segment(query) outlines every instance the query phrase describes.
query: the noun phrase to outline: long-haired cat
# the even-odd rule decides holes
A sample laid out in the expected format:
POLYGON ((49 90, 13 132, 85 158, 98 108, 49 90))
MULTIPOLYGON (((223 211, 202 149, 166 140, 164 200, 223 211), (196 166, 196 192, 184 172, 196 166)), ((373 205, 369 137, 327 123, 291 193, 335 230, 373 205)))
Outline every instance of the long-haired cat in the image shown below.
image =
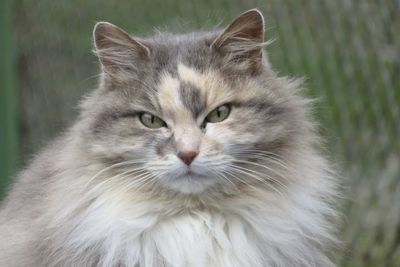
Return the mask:
POLYGON ((112 24, 100 22, 94 28, 95 50, 103 68, 99 88, 83 100, 81 115, 73 127, 45 149, 20 175, 2 206, 0 217, 0 266, 69 266, 196 267, 335 266, 325 254, 334 240, 331 219, 336 215, 332 205, 337 192, 335 179, 326 161, 319 151, 320 141, 310 114, 310 101, 301 96, 299 81, 278 76, 271 68, 264 53, 264 26, 262 14, 257 10, 249 10, 241 15, 223 30, 182 34, 160 33, 148 38, 134 38, 112 24))

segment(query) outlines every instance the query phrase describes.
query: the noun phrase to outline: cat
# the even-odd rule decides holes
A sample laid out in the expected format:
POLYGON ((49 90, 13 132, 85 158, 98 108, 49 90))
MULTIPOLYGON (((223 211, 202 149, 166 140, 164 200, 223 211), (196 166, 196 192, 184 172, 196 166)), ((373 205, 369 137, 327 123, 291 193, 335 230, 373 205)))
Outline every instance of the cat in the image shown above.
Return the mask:
POLYGON ((338 195, 338 182, 331 165, 321 151, 321 142, 311 112, 311 101, 301 94, 301 80, 278 76, 271 68, 264 51, 264 18, 256 8, 240 15, 223 30, 177 34, 162 32, 147 38, 133 37, 113 24, 102 22, 96 24, 93 35, 95 51, 102 69, 98 88, 83 100, 79 119, 70 129, 41 152, 19 176, 2 205, 0 216, 0 266, 85 266, 196 267, 335 266, 328 253, 335 244, 335 200, 338 195))

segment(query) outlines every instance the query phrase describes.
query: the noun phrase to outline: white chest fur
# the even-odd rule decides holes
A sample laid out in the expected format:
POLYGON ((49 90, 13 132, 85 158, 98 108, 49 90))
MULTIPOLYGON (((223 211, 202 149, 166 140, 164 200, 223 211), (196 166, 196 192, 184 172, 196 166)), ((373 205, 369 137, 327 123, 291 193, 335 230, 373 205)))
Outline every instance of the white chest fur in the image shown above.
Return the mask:
POLYGON ((71 224, 72 229, 64 239, 63 244, 70 251, 74 251, 77 263, 88 250, 96 249, 94 253, 100 257, 99 266, 123 266, 158 267, 163 266, 186 267, 208 266, 212 267, 277 266, 332 266, 320 250, 319 246, 329 234, 324 226, 325 222, 323 214, 324 203, 315 199, 308 199, 312 202, 301 201, 311 206, 295 205, 290 201, 283 201, 279 203, 269 199, 268 202, 245 199, 239 202, 220 205, 220 210, 212 209, 182 211, 177 213, 154 203, 139 203, 127 205, 122 202, 110 202, 105 199, 99 199, 71 224))

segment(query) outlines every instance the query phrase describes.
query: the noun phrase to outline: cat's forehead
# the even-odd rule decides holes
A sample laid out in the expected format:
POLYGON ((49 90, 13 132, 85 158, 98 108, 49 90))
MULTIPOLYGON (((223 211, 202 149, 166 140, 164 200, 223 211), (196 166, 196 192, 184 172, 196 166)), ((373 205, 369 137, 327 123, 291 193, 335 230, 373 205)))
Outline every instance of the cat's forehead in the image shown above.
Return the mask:
POLYGON ((176 72, 169 72, 165 71, 161 73, 159 82, 156 86, 157 95, 156 96, 158 104, 163 114, 173 118, 178 118, 181 120, 189 120, 197 117, 212 108, 232 100, 232 91, 226 83, 224 78, 219 71, 211 68, 201 71, 192 66, 188 66, 181 62, 177 62, 176 72))
POLYGON ((161 71, 176 72, 177 70, 177 66, 181 63, 199 70, 204 70, 210 67, 218 68, 222 64, 217 52, 210 48, 211 43, 216 37, 218 33, 210 32, 200 33, 199 31, 187 34, 180 34, 160 33, 146 40, 148 45, 152 51, 152 57, 151 61, 154 63, 154 67, 161 71))

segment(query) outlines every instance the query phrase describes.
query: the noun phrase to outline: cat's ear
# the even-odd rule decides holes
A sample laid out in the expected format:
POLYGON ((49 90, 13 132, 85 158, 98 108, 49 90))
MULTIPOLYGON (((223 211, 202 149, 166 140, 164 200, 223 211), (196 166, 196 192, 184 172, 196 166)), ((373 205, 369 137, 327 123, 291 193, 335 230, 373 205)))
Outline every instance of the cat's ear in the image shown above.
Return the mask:
POLYGON ((95 52, 99 59, 103 67, 103 70, 107 73, 113 73, 119 71, 119 70, 134 69, 140 66, 139 60, 147 58, 150 54, 150 49, 137 40, 133 38, 127 33, 118 27, 108 22, 99 22, 95 25, 93 33, 95 52))
POLYGON ((220 33, 218 37, 212 42, 211 47, 227 55, 236 62, 248 62, 252 68, 259 68, 262 58, 262 52, 265 44, 264 39, 264 18, 260 11, 256 9, 251 9, 241 14, 220 33))

